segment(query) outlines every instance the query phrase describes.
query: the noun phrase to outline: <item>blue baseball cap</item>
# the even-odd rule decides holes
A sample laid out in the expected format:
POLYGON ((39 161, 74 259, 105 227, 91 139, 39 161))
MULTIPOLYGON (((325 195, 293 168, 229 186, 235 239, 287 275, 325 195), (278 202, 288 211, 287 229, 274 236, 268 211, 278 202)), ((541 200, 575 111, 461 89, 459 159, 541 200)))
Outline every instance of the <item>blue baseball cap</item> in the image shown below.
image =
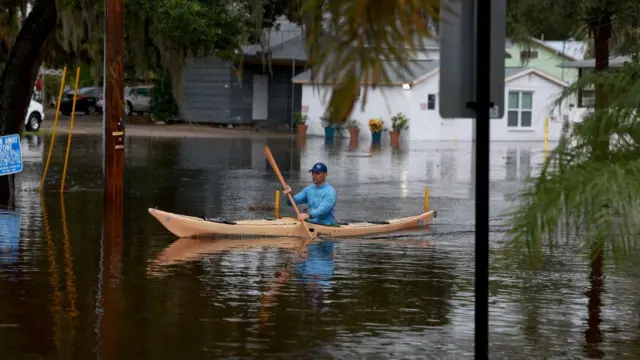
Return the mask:
POLYGON ((328 172, 327 166, 323 163, 319 162, 315 164, 314 164, 312 168, 308 171, 311 172, 320 172, 324 173, 328 172))

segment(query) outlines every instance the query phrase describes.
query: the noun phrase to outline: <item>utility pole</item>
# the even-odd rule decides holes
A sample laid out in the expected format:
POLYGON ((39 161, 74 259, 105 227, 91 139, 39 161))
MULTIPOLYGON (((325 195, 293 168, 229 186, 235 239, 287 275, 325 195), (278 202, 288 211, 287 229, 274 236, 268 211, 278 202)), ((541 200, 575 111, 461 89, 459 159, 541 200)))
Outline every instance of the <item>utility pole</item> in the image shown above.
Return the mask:
POLYGON ((124 0, 107 0, 105 4, 105 32, 104 55, 104 103, 103 122, 104 130, 103 137, 104 153, 103 162, 104 184, 104 231, 105 241, 114 241, 121 242, 123 227, 124 167, 125 142, 124 131, 124 32, 124 0))
POLYGON ((102 316, 100 327, 101 345, 99 351, 101 358, 115 358, 118 353, 118 342, 121 319, 121 312, 119 295, 123 230, 124 180, 124 156, 125 152, 124 119, 124 0, 106 0, 105 5, 105 28, 103 88, 104 93, 103 130, 103 164, 104 184, 102 260, 102 282, 102 316))

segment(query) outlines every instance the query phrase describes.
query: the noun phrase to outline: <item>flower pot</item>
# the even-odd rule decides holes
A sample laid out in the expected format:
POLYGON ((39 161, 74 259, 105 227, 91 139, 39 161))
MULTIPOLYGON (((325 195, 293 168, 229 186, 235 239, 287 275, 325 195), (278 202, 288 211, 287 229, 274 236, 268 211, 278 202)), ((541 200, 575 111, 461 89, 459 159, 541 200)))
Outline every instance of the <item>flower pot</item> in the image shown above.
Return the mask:
POLYGON ((399 143, 400 132, 392 131, 390 133, 391 145, 396 147, 400 144, 399 143))
POLYGON ((325 137, 328 138, 333 138, 334 136, 334 134, 335 128, 331 127, 325 127, 325 137))
POLYGON ((360 130, 359 128, 348 128, 349 133, 352 140, 357 139, 358 139, 359 134, 360 130))
POLYGON ((377 144, 379 144, 381 140, 382 131, 376 131, 376 132, 372 132, 372 143, 377 144))
POLYGON ((297 132, 299 137, 306 137, 307 129, 308 129, 308 125, 302 124, 298 124, 297 127, 297 132))
POLYGON ((331 127, 325 127, 325 143, 329 144, 333 143, 334 135, 335 128, 331 127))

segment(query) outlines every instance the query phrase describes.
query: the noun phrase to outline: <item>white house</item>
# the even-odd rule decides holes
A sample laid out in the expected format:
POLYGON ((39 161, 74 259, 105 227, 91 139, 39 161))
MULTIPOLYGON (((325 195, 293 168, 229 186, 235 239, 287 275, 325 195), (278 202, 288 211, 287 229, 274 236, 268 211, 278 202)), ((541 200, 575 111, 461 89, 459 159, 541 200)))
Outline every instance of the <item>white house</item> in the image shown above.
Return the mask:
MULTIPOLYGON (((389 71, 390 80, 384 84, 368 90, 366 106, 362 110, 361 103, 357 101, 351 116, 360 122, 360 137, 364 139, 371 136, 368 126, 368 119, 381 116, 385 129, 391 129, 391 117, 401 111, 410 118, 409 128, 401 136, 401 140, 473 140, 473 119, 443 119, 438 112, 439 74, 439 60, 414 60, 411 64, 412 76, 404 76, 389 71)), ((491 140, 496 141, 544 141, 544 119, 549 119, 549 142, 558 140, 561 132, 563 121, 568 119, 568 105, 557 108, 553 103, 560 93, 568 84, 540 70, 533 68, 507 67, 505 82, 505 110, 503 119, 491 119, 491 140)), ((310 82, 310 70, 293 77, 292 81, 297 84, 302 84, 302 109, 309 117, 307 134, 321 136, 325 134, 320 119, 324 112, 330 96, 330 86, 310 82)))

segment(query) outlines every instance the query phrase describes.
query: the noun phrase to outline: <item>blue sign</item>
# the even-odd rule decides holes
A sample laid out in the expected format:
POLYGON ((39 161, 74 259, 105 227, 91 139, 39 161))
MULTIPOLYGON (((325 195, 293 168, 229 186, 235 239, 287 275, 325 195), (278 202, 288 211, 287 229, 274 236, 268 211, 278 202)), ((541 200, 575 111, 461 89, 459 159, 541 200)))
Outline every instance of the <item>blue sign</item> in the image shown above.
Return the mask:
POLYGON ((18 173, 23 170, 23 162, 21 149, 20 138, 18 134, 9 135, 0 137, 0 176, 8 175, 18 173))

